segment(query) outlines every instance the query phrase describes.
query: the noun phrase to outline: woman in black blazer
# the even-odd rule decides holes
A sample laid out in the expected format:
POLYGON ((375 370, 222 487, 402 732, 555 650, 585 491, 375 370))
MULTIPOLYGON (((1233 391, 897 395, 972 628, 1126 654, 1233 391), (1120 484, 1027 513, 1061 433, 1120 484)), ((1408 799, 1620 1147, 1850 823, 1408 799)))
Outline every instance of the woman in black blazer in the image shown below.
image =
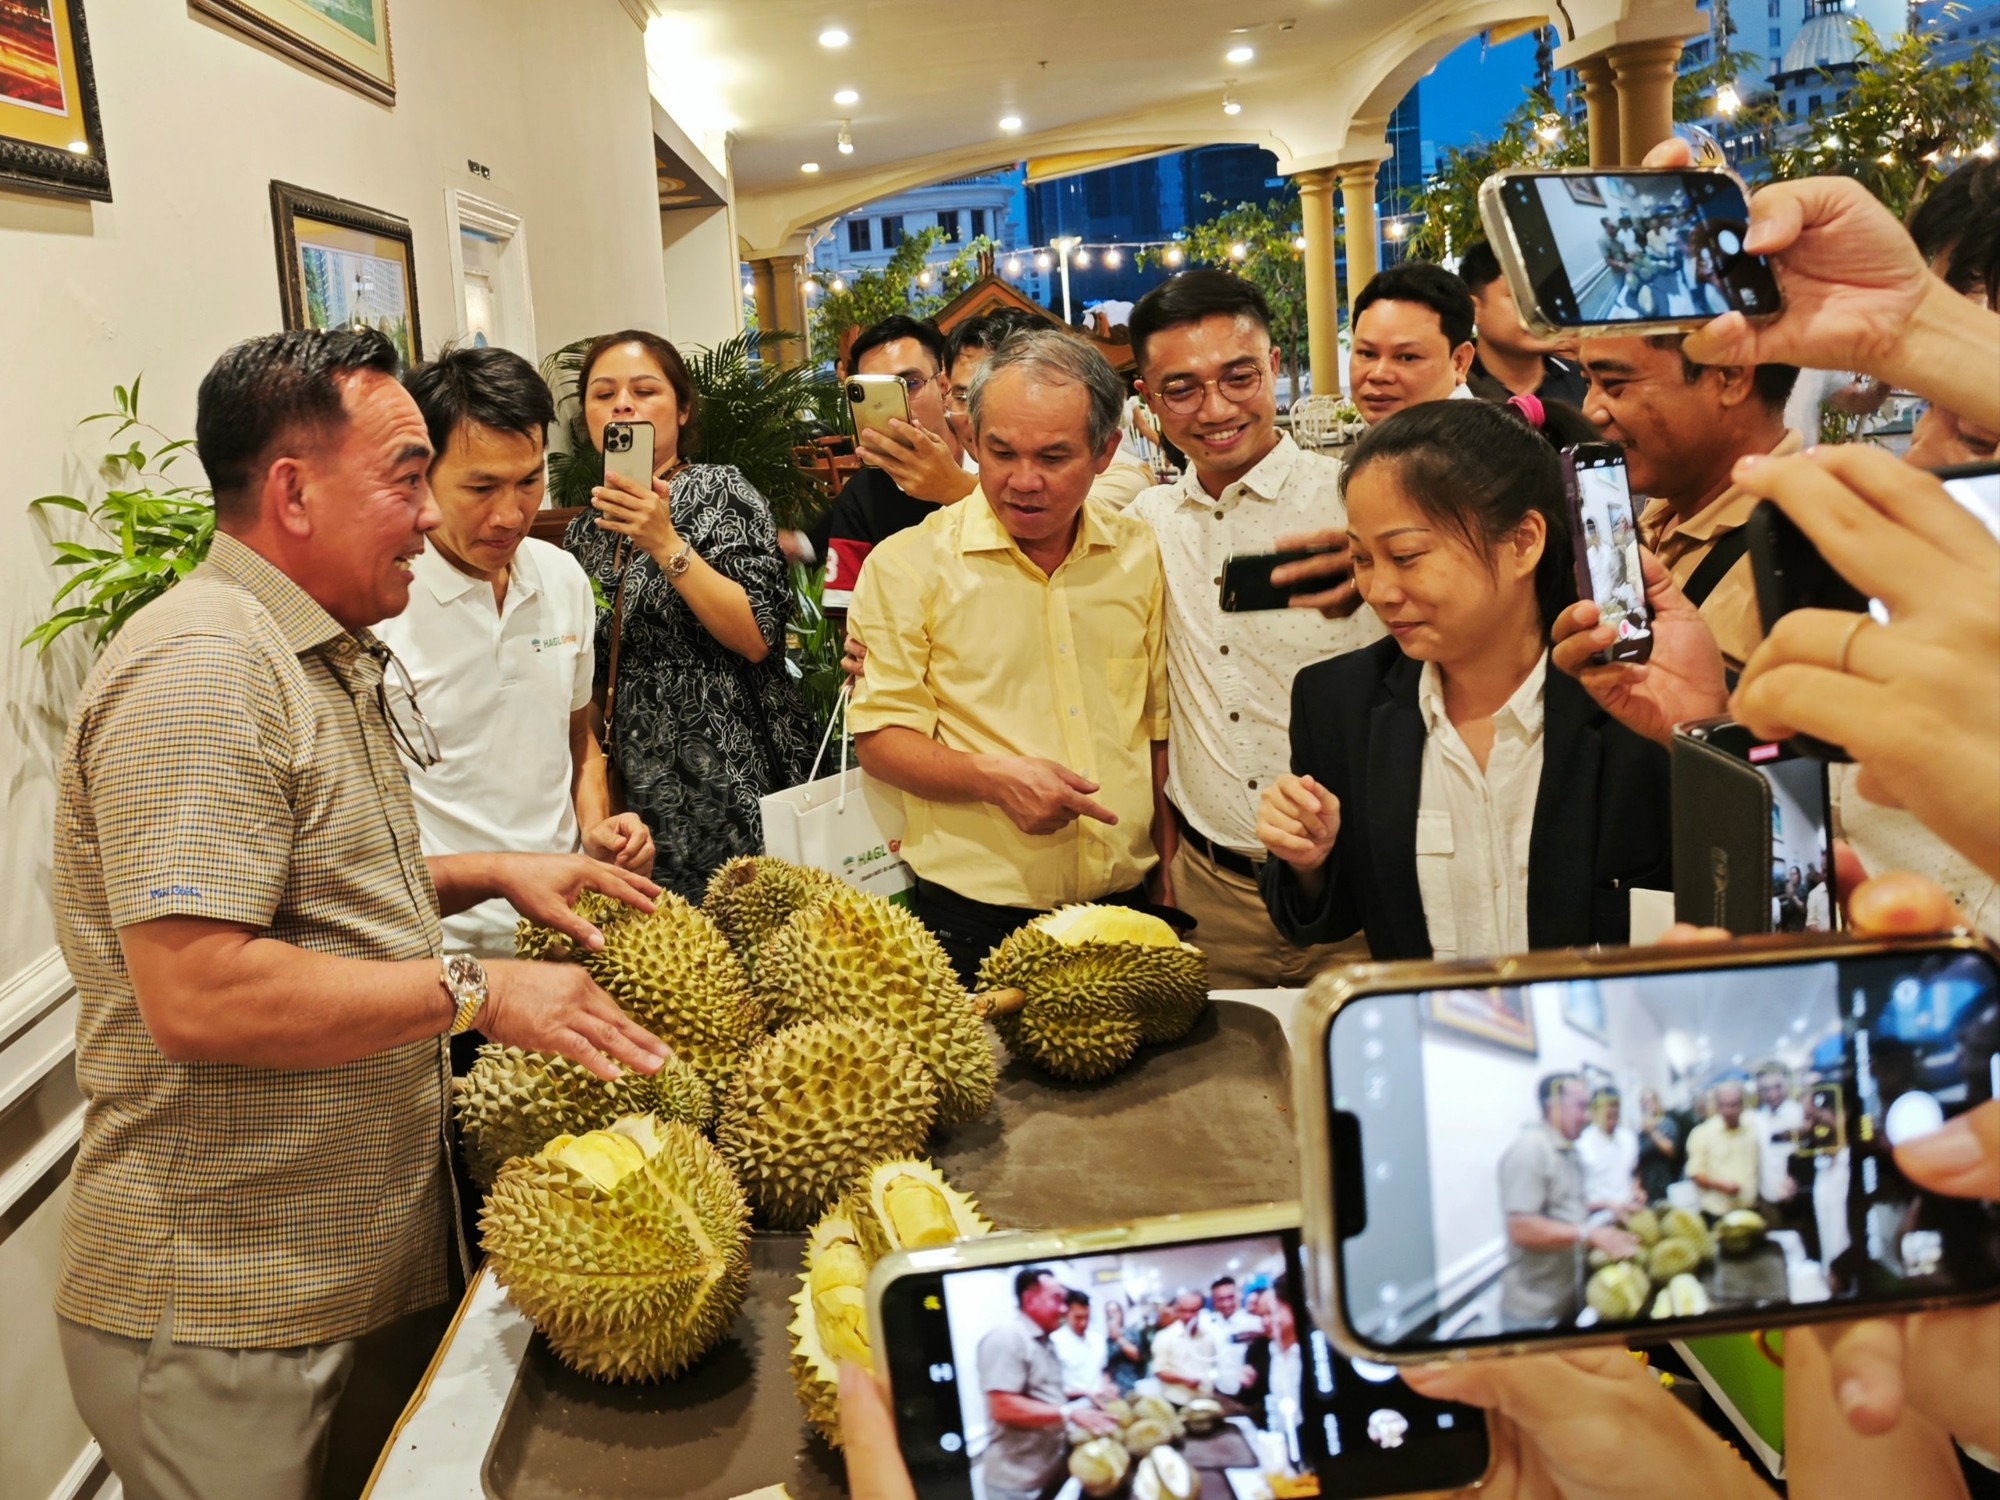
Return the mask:
POLYGON ((1357 588, 1392 637, 1303 669, 1294 680, 1291 722, 1292 772, 1265 790, 1257 830, 1270 853, 1260 887, 1278 930, 1300 945, 1334 941, 1365 931, 1373 958, 1492 957, 1515 949, 1627 943, 1631 888, 1671 889, 1668 753, 1609 719, 1576 682, 1547 664, 1548 628, 1577 593, 1558 442, 1591 441, 1595 433, 1577 412, 1520 397, 1505 407, 1470 401, 1434 402, 1397 412, 1365 435, 1341 477, 1357 588))

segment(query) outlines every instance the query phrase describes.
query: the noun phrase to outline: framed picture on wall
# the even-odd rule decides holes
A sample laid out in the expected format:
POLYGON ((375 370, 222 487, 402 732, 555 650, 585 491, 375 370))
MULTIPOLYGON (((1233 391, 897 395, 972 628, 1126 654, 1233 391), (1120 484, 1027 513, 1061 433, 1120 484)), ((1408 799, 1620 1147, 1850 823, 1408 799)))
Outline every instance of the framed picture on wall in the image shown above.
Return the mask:
POLYGON ((1608 1024, 1606 1003, 1596 982, 1577 980, 1561 986, 1563 1019, 1568 1025, 1601 1043, 1608 1043, 1608 1024))
POLYGON ((376 328, 395 341, 407 368, 422 357, 412 234, 408 221, 350 202, 273 180, 271 195, 285 327, 289 329, 376 328))
POLYGON ((21 188, 105 201, 112 198, 82 0, 0 0, 0 188, 21 188))
POLYGON ((1427 998, 1427 1020, 1432 1024, 1533 1056, 1538 1054, 1537 1033, 1526 986, 1430 991, 1427 998))
POLYGON ((190 0, 194 8, 386 105, 395 103, 395 85, 387 0, 190 0))

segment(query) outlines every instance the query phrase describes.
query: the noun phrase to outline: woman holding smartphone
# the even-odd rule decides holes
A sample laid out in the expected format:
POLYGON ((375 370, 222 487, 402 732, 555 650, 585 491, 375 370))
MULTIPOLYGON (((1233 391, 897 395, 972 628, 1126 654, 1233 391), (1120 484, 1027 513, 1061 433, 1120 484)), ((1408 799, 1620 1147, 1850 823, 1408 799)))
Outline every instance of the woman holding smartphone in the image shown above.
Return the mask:
POLYGON ((1627 942, 1633 886, 1671 890, 1668 754, 1615 722, 1570 678, 1547 668, 1550 623, 1576 597, 1568 502, 1557 444, 1594 440, 1593 428, 1575 411, 1518 397, 1508 405, 1443 401, 1406 409, 1368 431, 1342 474, 1357 589, 1391 634, 1388 640, 1307 667, 1294 679, 1291 772, 1263 792, 1257 834, 1273 856, 1262 869, 1262 891, 1277 928, 1297 944, 1337 941, 1364 930, 1375 959, 1480 957, 1558 946, 1627 942))
POLYGON ((609 422, 651 424, 655 474, 649 491, 621 474, 609 473, 565 535, 565 545, 595 581, 603 600, 595 630, 598 708, 611 698, 607 753, 626 807, 642 817, 655 836, 657 882, 691 901, 700 901, 711 873, 732 856, 762 851, 761 796, 793 784, 807 772, 814 746, 808 712, 784 665, 783 642, 794 595, 768 503, 732 465, 690 464, 681 455, 696 416, 695 394, 685 363, 671 342, 636 329, 602 336, 584 354, 577 385, 592 446, 602 454, 609 422))

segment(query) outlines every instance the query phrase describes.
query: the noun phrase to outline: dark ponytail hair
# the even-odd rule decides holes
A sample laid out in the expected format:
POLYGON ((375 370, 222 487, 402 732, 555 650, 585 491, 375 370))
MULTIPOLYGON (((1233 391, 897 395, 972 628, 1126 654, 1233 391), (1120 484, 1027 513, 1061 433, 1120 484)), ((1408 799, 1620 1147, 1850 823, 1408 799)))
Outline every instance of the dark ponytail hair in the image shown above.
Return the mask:
POLYGON ((1357 475, 1376 462, 1394 466, 1401 489, 1429 520, 1462 539, 1476 554, 1489 559, 1502 541, 1515 532, 1530 510, 1543 516, 1547 538, 1533 580, 1545 637, 1557 615, 1577 598, 1571 531, 1558 447, 1601 440, 1594 426, 1575 407, 1519 396, 1505 405, 1475 400, 1436 401, 1405 408, 1370 429, 1361 439, 1340 476, 1342 498, 1357 475))

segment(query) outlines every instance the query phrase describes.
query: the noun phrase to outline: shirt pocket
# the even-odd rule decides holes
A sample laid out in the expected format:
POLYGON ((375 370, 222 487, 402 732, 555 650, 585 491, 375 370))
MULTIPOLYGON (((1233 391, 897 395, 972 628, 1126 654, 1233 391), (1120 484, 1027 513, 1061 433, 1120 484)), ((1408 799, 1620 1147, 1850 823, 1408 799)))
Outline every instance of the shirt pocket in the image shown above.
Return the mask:
POLYGON ((1449 811, 1432 809, 1418 811, 1415 838, 1417 874, 1426 924, 1434 956, 1439 959, 1456 958, 1459 950, 1456 915, 1452 884, 1455 838, 1449 811))
POLYGON ((1137 735, 1144 717, 1150 668, 1149 660, 1144 657, 1107 658, 1106 666, 1108 695, 1118 736, 1123 741, 1130 741, 1137 735))

